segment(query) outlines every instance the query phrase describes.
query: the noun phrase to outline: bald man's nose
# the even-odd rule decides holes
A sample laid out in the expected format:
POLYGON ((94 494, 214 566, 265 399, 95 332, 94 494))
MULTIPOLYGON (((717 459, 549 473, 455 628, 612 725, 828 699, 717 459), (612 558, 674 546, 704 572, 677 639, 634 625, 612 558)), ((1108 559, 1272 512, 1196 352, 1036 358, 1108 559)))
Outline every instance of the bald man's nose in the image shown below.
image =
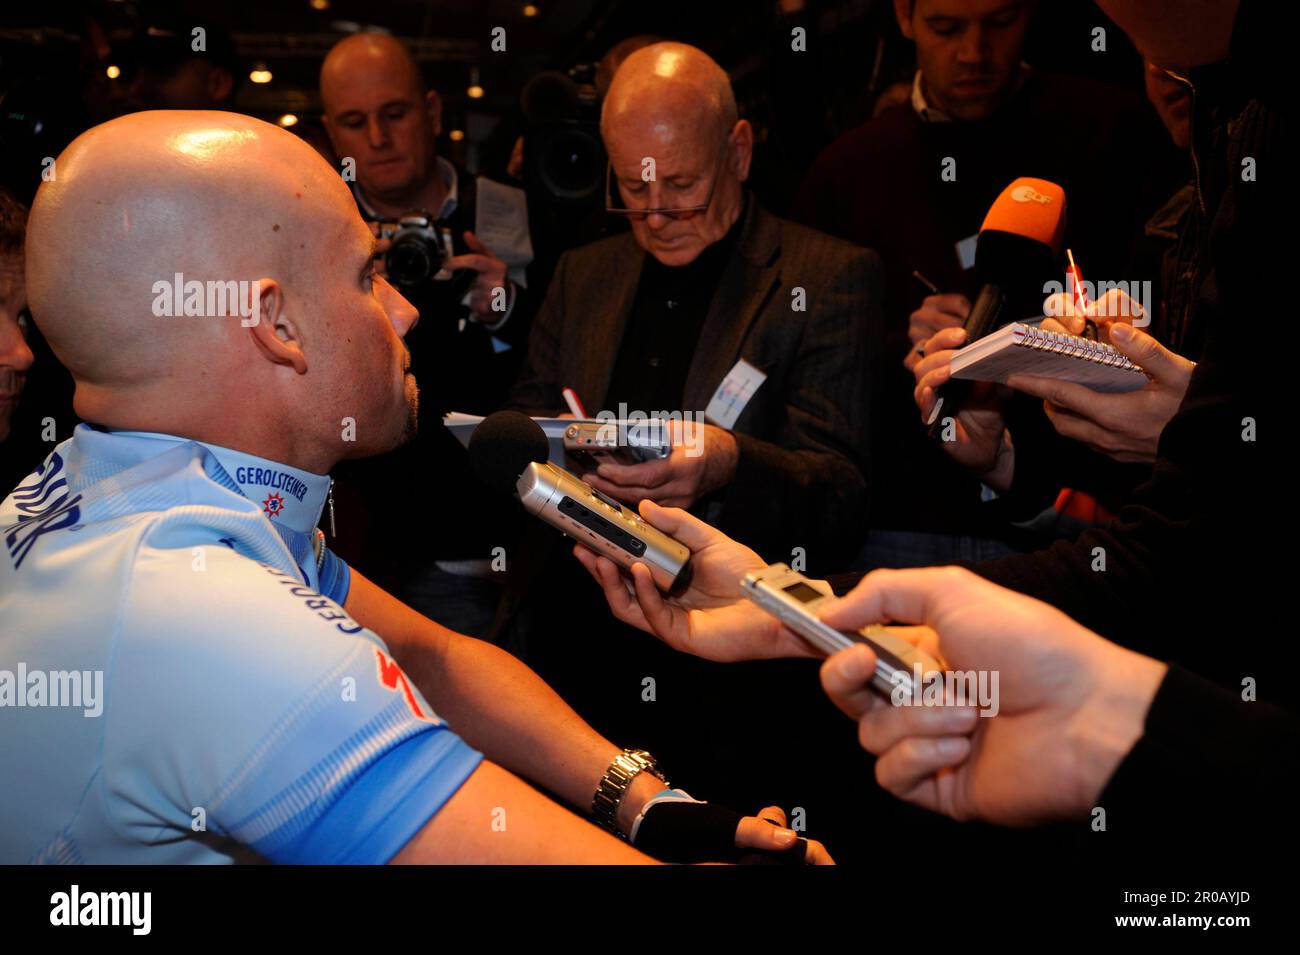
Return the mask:
POLYGON ((367 122, 368 143, 374 149, 379 149, 388 144, 389 139, 386 126, 378 114, 372 114, 367 122))
POLYGON ((375 280, 382 283, 382 303, 390 318, 399 337, 404 338, 419 321, 419 312, 398 290, 380 276, 376 276, 375 280))

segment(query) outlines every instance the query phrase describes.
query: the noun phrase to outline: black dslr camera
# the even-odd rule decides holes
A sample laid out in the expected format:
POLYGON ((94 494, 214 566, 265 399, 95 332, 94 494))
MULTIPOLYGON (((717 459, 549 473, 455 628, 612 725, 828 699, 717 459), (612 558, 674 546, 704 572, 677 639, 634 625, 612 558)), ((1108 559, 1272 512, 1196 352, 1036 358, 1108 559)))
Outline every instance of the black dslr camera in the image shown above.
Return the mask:
POLYGON ((474 273, 466 269, 451 272, 445 268, 446 260, 457 254, 457 244, 463 245, 463 237, 456 236, 448 224, 421 210, 415 210, 396 219, 378 220, 379 238, 391 239, 391 245, 385 255, 385 267, 388 280, 396 285, 409 289, 431 282, 451 282, 453 291, 462 295, 473 281, 474 273))

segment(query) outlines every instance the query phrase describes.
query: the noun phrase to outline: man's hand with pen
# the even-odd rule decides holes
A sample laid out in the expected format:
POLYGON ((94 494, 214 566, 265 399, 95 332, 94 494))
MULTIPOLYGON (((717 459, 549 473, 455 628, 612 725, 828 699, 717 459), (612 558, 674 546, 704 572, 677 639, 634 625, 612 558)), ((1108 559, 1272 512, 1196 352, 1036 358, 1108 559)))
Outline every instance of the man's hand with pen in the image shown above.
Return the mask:
POLYGON ((1082 311, 1074 297, 1064 293, 1050 297, 1044 304, 1043 328, 1075 335, 1083 334, 1087 321, 1095 324, 1099 341, 1108 342, 1145 371, 1151 380, 1140 390, 1119 394, 1104 394, 1072 382, 1018 374, 1007 380, 1011 387, 1043 399, 1045 412, 1060 435, 1082 442, 1097 451, 1125 463, 1154 463, 1160 433, 1178 409, 1196 364, 1173 352, 1136 326, 1147 324, 1144 309, 1121 290, 1113 288, 1095 302, 1085 302, 1082 311))
MULTIPOLYGON (((1124 394, 1103 394, 1073 382, 1027 375, 1013 375, 1007 382, 1011 388, 1043 399, 1045 412, 1058 433, 1123 462, 1154 462, 1159 435, 1180 404, 1196 364, 1167 349, 1135 325, 1145 324, 1146 314, 1140 305, 1119 289, 1110 290, 1094 303, 1065 292, 1045 300, 1041 328, 1081 337, 1091 323, 1099 340, 1110 344, 1145 370, 1152 381, 1144 388, 1124 394)), ((954 440, 942 442, 948 454, 997 491, 1009 486, 1014 466, 1014 449, 1002 423, 998 387, 983 383, 954 421, 954 440)), ((920 341, 908 357, 915 379, 914 398, 926 423, 935 415, 936 391, 947 380, 954 351, 967 344, 954 301, 960 296, 930 296, 913 315, 909 332, 915 340, 930 324, 941 325, 929 338, 920 341), (950 313, 940 308, 939 298, 953 306, 950 313)))

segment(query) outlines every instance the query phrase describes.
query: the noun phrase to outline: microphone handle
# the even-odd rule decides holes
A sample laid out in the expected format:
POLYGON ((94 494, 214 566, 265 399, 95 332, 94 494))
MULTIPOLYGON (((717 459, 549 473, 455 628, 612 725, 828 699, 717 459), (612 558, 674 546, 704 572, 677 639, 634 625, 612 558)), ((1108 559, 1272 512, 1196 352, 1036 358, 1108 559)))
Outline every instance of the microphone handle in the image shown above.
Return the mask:
MULTIPOLYGON (((966 345, 972 344, 1001 326, 1005 305, 1005 296, 999 286, 988 283, 983 285, 963 327, 967 330, 966 345)), ((956 419, 961 407, 972 391, 972 381, 951 379, 936 390, 936 396, 939 401, 933 421, 929 424, 928 434, 931 439, 940 440, 943 430, 943 421, 948 418, 956 419)))

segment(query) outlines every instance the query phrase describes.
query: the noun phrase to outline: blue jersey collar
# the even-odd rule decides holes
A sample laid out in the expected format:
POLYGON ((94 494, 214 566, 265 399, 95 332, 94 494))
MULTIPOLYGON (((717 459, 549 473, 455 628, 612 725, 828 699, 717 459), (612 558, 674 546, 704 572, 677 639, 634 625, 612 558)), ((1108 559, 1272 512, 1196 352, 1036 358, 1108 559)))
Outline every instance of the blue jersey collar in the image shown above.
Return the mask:
POLYGON ((258 456, 208 443, 161 433, 97 428, 94 429, 117 436, 148 439, 177 444, 192 442, 208 450, 221 468, 244 496, 257 505, 272 524, 311 535, 318 523, 330 489, 331 478, 258 456))

